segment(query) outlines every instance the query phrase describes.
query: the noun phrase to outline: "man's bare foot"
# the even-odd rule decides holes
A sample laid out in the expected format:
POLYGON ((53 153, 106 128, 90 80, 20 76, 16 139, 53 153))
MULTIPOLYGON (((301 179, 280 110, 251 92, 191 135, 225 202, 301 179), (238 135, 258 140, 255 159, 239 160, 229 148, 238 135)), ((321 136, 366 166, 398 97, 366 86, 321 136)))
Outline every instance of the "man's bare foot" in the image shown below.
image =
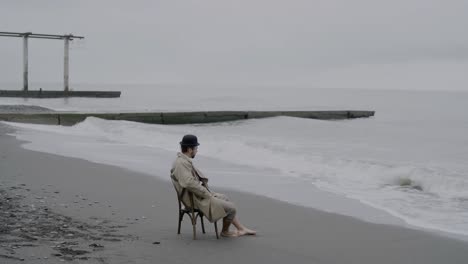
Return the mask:
POLYGON ((223 237, 236 237, 238 236, 238 232, 226 231, 224 231, 219 234, 223 237))
POLYGON ((237 234, 238 232, 238 236, 252 235, 256 235, 256 231, 246 228, 242 228, 244 229, 238 230, 237 234))

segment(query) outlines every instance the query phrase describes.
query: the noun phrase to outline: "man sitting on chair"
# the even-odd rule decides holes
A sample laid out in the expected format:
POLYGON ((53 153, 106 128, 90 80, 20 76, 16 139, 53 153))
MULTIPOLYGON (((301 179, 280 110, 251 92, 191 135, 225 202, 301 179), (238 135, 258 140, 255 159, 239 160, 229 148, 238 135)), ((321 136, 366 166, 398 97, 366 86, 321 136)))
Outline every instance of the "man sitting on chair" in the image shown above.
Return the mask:
MULTIPOLYGON (((192 135, 185 135, 180 143, 181 147, 181 152, 177 154, 177 157, 173 164, 171 171, 171 176, 178 193, 181 193, 182 189, 185 188, 194 194, 193 202, 196 208, 202 211, 211 223, 223 218, 223 224, 221 236, 228 237, 234 237, 246 235, 255 235, 256 231, 249 229, 242 225, 236 216, 236 207, 225 195, 213 192, 208 188, 208 178, 204 177, 200 171, 194 167, 192 159, 196 156, 199 144, 196 136, 192 135), (231 223, 237 228, 237 232, 228 231, 231 223)), ((186 192, 182 198, 185 205, 190 204, 189 195, 186 192)))

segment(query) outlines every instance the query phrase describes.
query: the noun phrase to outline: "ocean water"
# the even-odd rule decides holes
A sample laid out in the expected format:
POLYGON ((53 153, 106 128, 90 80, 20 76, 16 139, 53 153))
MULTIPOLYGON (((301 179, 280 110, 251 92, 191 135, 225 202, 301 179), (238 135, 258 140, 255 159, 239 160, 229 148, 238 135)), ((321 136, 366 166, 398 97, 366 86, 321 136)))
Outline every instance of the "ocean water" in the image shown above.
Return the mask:
POLYGON ((332 89, 313 89, 306 87, 249 87, 165 85, 101 86, 83 85, 77 88, 102 90, 119 89, 123 91, 121 99, 22 99, 0 98, 0 104, 33 104, 64 111, 133 111, 226 110, 376 110, 376 117, 354 120, 326 121, 285 117, 280 117, 211 124, 166 126, 90 118, 72 127, 7 123, 19 129, 14 135, 28 142, 24 147, 40 151, 81 158, 96 162, 115 165, 167 178, 171 162, 178 150, 178 142, 185 133, 198 134, 201 144, 196 161, 200 168, 206 172, 214 185, 253 192, 289 202, 346 214, 377 222, 388 214, 411 226, 468 236, 468 136, 468 92, 332 89), (373 211, 346 210, 346 200, 355 201, 378 209, 373 211), (329 193, 338 198, 333 206, 311 190, 317 190, 325 196, 329 193), (376 211, 386 212, 376 217, 376 211))

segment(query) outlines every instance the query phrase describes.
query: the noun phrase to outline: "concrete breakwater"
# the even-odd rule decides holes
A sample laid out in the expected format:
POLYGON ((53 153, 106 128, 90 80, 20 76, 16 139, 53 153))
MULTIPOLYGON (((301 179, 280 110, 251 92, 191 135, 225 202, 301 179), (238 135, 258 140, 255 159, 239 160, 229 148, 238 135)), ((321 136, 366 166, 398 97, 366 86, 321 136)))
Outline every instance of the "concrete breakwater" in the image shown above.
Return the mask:
POLYGON ((70 126, 85 120, 89 116, 110 120, 123 120, 156 124, 187 124, 206 123, 221 122, 241 120, 256 118, 263 118, 281 116, 327 120, 333 120, 357 118, 361 118, 374 116, 375 111, 209 111, 205 112, 151 112, 129 113, 95 113, 61 112, 29 112, 20 113, 16 112, 0 112, 0 120, 4 121, 30 123, 70 126))
POLYGON ((17 90, 0 90, 0 97, 13 97, 36 98, 52 98, 75 97, 84 97, 107 98, 116 98, 120 97, 121 93, 120 91, 64 91, 42 90, 16 91, 17 90))

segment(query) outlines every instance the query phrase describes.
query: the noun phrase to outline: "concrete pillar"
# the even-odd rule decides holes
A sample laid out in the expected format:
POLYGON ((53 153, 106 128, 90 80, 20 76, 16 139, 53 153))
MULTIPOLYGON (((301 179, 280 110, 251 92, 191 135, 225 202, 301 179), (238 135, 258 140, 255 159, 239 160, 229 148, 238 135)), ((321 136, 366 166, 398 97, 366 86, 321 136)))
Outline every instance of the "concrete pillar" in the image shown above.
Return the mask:
POLYGON ((23 37, 23 91, 28 91, 28 34, 25 34, 23 37))
POLYGON ((64 42, 64 91, 67 92, 69 91, 69 43, 70 39, 69 37, 65 37, 64 42))

